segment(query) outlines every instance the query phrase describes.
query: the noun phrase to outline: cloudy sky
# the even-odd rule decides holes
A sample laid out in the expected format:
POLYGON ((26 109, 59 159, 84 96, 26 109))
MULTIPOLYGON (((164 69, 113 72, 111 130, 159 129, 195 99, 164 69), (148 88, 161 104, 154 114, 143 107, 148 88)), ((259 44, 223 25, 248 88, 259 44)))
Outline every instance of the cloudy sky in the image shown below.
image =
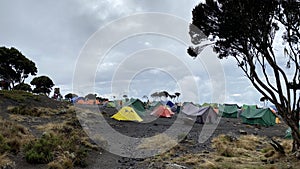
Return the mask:
POLYGON ((96 93, 101 96, 112 98, 113 95, 120 99, 125 93, 131 97, 141 97, 157 91, 166 90, 171 93, 178 92, 182 93, 181 101, 193 101, 198 103, 209 102, 219 102, 245 104, 261 104, 258 99, 262 96, 256 92, 238 68, 235 62, 229 59, 223 60, 218 60, 210 47, 206 48, 197 59, 190 58, 186 53, 187 46, 191 45, 188 35, 188 25, 191 21, 191 12, 194 6, 199 3, 199 0, 182 0, 178 1, 170 0, 67 0, 0 0, 0 7, 0 46, 16 47, 27 57, 34 61, 38 68, 38 75, 47 75, 53 80, 56 86, 60 88, 63 95, 73 92, 83 95, 90 93, 96 93))

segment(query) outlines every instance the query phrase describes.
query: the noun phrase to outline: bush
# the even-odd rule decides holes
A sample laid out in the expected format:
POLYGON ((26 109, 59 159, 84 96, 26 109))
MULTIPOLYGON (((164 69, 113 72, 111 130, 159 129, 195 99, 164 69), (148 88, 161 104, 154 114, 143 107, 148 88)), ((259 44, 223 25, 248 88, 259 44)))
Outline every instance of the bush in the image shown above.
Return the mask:
POLYGON ((4 135, 0 134, 0 154, 6 153, 5 152, 10 150, 10 146, 7 144, 6 139, 2 136, 4 135))
POLYGON ((41 138, 31 142, 25 146, 24 151, 25 149, 25 157, 27 161, 27 162, 35 164, 40 164, 40 163, 44 164, 53 161, 54 157, 54 153, 58 146, 59 145, 61 144, 60 140, 58 137, 51 133, 47 134, 44 134, 41 138))

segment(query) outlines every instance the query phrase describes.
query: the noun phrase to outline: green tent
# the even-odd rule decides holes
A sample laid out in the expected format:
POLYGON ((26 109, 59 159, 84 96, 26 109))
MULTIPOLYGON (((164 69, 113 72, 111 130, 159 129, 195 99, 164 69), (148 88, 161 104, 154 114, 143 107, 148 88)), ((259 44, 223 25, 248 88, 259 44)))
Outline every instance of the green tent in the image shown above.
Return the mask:
POLYGON ((250 109, 257 109, 257 105, 248 105, 244 104, 242 107, 242 110, 245 110, 243 111, 247 110, 248 106, 250 109))
MULTIPOLYGON (((285 137, 283 138, 292 139, 291 130, 290 126, 286 131, 285 133, 286 133, 285 137)), ((300 121, 299 123, 299 131, 300 129, 300 121)))
POLYGON ((149 110, 153 111, 154 109, 164 104, 159 101, 154 101, 152 102, 151 102, 149 106, 149 110))
POLYGON ((222 104, 224 105, 220 105, 219 108, 219 114, 223 115, 222 116, 222 117, 233 118, 237 118, 238 116, 238 105, 234 104, 222 104))
POLYGON ((218 108, 218 104, 216 103, 203 103, 201 107, 208 107, 209 106, 214 108, 218 108))
POLYGON ((106 107, 109 108, 116 108, 116 104, 112 101, 110 101, 106 103, 106 107))
POLYGON ((269 109, 252 109, 248 107, 241 115, 243 123, 250 124, 256 124, 266 126, 272 126, 276 124, 276 117, 274 113, 269 109))
POLYGON ((137 99, 130 99, 129 101, 124 104, 124 106, 128 106, 133 108, 141 117, 141 115, 144 116, 145 114, 145 110, 146 112, 144 105, 144 104, 141 100, 137 99))

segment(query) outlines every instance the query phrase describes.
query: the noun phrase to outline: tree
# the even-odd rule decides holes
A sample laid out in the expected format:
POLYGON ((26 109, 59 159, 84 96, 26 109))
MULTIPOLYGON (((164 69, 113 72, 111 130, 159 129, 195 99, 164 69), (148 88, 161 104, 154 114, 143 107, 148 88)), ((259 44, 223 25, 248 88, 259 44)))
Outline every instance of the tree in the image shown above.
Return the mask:
POLYGON ((179 99, 179 96, 182 95, 178 92, 177 92, 175 93, 174 93, 177 98, 177 103, 179 99))
POLYGON ((20 90, 24 91, 31 92, 32 90, 30 85, 26 83, 20 83, 13 88, 15 90, 20 90))
POLYGON ((202 34, 212 39, 214 44, 213 47, 215 51, 220 59, 230 57, 235 58, 238 65, 245 74, 257 91, 276 106, 278 112, 286 123, 292 129, 293 143, 293 151, 300 150, 299 115, 299 110, 300 101, 299 97, 300 83, 300 40, 300 2, 297 0, 208 0, 204 3, 201 3, 192 10, 193 20, 190 31, 192 42, 197 47, 190 47, 187 52, 193 57, 197 57, 202 48, 201 43, 203 38, 202 34), (280 48, 274 44, 278 35, 284 43, 280 48), (283 55, 286 56, 286 62, 279 58, 283 55), (200 31, 195 31, 197 27, 200 31), (286 68, 291 72, 289 74, 286 68))
POLYGON ((175 98, 178 96, 175 95, 169 95, 170 99, 174 102, 175 102, 175 98))
POLYGON ((85 96, 85 99, 90 100, 95 100, 97 95, 98 94, 90 94, 92 93, 88 94, 85 96))
POLYGON ((128 96, 126 94, 122 96, 124 97, 122 98, 124 98, 127 103, 129 100, 128 96))
POLYGON ((29 75, 36 75, 37 71, 37 69, 34 62, 33 62, 24 56, 21 52, 16 49, 12 47, 13 48, 0 47, 0 80, 3 80, 9 83, 9 87, 10 89, 14 88, 15 84, 19 83, 24 83, 25 79, 29 77, 29 75))
POLYGON ((54 85, 53 81, 48 77, 46 76, 38 76, 40 77, 35 77, 30 83, 30 84, 35 86, 34 90, 33 88, 33 93, 49 95, 52 89, 52 88, 54 85))
POLYGON ((67 99, 71 99, 75 97, 78 97, 78 95, 73 93, 69 93, 64 96, 66 100, 67 99))
POLYGON ((155 92, 151 94, 150 97, 151 97, 155 100, 158 99, 159 95, 159 93, 157 92, 155 92))

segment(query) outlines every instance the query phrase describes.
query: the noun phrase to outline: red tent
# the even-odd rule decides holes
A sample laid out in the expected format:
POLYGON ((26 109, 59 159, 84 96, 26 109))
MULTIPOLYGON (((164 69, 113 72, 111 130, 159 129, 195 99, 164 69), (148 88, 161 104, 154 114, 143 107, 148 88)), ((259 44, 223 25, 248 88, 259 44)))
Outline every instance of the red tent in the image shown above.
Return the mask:
POLYGON ((159 106, 153 111, 152 111, 151 115, 153 115, 161 117, 170 117, 175 114, 166 106, 161 105, 159 106))

